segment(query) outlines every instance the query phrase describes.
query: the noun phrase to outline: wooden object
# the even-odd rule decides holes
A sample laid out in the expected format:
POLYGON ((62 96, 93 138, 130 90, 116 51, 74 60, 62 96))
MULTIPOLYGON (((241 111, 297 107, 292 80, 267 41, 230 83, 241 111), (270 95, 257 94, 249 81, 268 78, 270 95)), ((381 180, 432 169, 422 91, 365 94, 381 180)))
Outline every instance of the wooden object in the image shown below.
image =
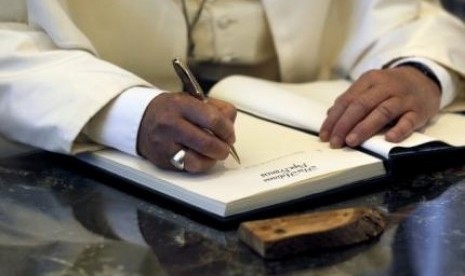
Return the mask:
POLYGON ((248 245, 261 256, 268 259, 274 259, 296 254, 305 251, 318 252, 327 249, 345 246, 369 240, 378 236, 383 232, 386 224, 384 214, 378 210, 373 208, 359 207, 361 208, 349 208, 317 212, 305 214, 253 221, 245 222, 241 223, 238 231, 240 239, 248 245))

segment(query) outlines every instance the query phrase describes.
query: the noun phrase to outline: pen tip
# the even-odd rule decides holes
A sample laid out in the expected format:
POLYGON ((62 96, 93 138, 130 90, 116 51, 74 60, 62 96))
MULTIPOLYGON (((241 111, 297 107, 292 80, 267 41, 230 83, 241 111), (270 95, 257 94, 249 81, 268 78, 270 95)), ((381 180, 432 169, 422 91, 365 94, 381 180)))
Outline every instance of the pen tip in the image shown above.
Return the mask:
POLYGON ((234 147, 232 145, 230 148, 230 153, 237 163, 240 165, 241 163, 240 159, 234 147))

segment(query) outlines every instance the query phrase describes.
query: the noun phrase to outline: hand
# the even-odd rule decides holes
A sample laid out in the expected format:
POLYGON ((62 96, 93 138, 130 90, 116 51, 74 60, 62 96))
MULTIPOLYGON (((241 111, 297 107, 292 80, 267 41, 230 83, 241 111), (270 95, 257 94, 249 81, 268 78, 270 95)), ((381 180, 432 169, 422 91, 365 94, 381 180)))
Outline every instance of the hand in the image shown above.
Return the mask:
POLYGON ((320 130, 320 140, 329 141, 332 148, 339 148, 345 145, 356 147, 388 125, 389 127, 385 135, 386 140, 392 142, 399 142, 408 137, 414 131, 422 127, 438 112, 440 103, 440 87, 433 81, 424 75, 419 70, 409 66, 403 66, 394 68, 381 70, 373 70, 365 73, 357 80, 352 85, 346 92, 337 98, 333 106, 328 110, 327 117, 320 130))
POLYGON ((205 171, 212 167, 217 161, 226 159, 229 153, 229 148, 235 141, 235 137, 233 124, 236 116, 236 109, 230 104, 219 100, 209 99, 206 103, 184 93, 163 93, 153 99, 147 108, 141 123, 138 135, 138 153, 160 168, 169 169, 174 169, 170 162, 173 155, 181 149, 186 149, 185 164, 185 170, 192 173, 205 171), (213 134, 208 133, 205 129, 210 130, 213 134))

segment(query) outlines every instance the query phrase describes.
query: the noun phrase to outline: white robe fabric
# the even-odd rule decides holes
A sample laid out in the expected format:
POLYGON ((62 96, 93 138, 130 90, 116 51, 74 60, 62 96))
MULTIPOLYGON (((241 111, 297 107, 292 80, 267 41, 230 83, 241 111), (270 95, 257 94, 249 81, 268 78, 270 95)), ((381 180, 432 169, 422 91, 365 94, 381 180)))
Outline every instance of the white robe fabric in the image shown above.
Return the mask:
MULTIPOLYGON (((10 139, 48 150, 67 153, 74 152, 92 144, 78 136, 89 119, 123 91, 136 86, 156 86, 161 89, 174 90, 180 88, 171 66, 171 59, 175 56, 185 57, 187 43, 184 19, 179 6, 172 0, 4 0, 0 0, 0 133, 10 139)), ((461 21, 430 2, 411 0, 262 0, 278 59, 281 80, 287 82, 300 82, 339 77, 357 78, 369 69, 378 69, 399 58, 420 57, 434 61, 460 76, 465 76, 465 28, 461 21)))

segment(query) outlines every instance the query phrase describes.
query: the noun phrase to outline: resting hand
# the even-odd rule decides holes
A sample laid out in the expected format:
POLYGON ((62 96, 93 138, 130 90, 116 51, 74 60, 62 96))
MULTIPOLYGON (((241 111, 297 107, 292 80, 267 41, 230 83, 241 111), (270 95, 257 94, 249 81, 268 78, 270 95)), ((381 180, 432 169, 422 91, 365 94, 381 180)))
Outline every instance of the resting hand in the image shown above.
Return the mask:
POLYGON ((232 105, 222 101, 211 99, 206 103, 184 93, 163 93, 153 99, 147 108, 141 123, 138 135, 138 153, 160 168, 169 169, 174 169, 170 162, 173 155, 181 149, 186 149, 185 164, 185 170, 189 172, 200 172, 208 170, 219 160, 223 160, 227 158, 230 146, 235 142, 235 137, 233 125, 237 111, 232 105), (204 130, 209 129, 213 135, 204 130))
POLYGON ((322 141, 329 141, 332 148, 339 148, 345 145, 356 147, 385 127, 389 126, 385 135, 386 140, 392 142, 399 142, 408 137, 414 131, 425 125, 439 110, 440 98, 440 87, 417 69, 407 66, 381 70, 373 70, 366 73, 356 80, 346 92, 337 98, 333 106, 328 110, 327 117, 320 130, 320 137, 322 141))

